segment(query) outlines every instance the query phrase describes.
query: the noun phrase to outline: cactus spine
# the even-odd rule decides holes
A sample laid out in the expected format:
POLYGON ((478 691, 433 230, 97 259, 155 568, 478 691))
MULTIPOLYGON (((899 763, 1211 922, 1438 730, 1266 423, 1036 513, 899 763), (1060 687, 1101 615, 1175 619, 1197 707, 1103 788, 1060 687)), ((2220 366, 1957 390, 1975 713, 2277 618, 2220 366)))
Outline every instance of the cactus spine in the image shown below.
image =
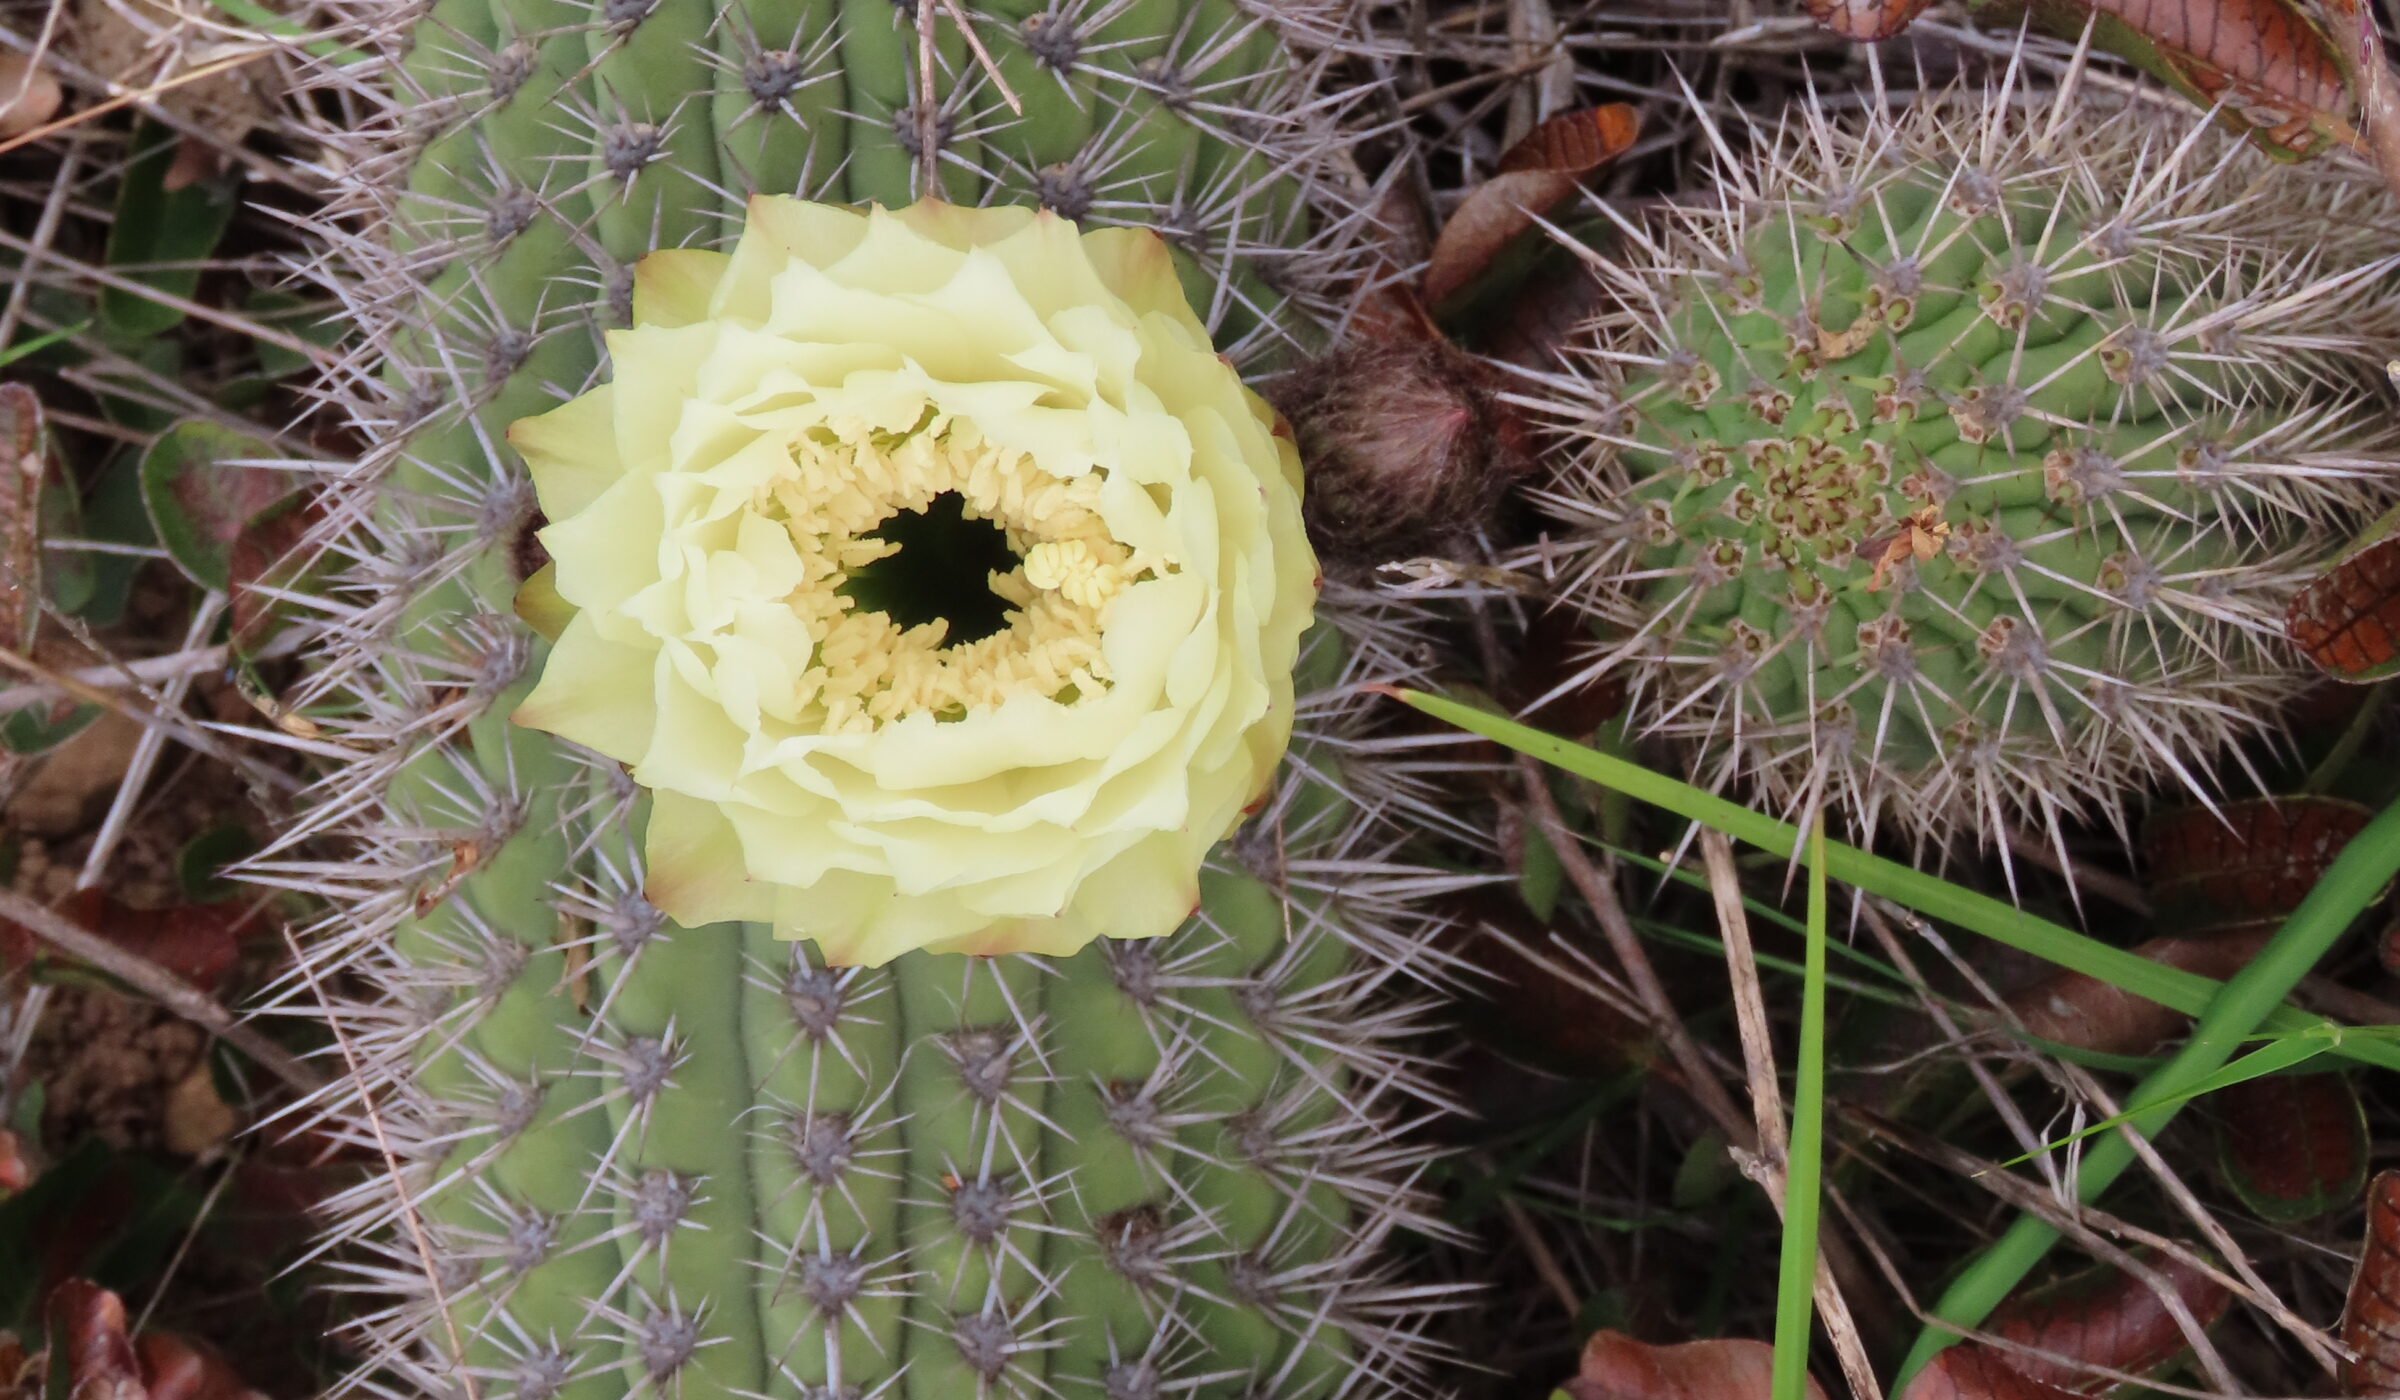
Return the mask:
MULTIPOLYGON (((543 647, 510 613, 534 506, 501 432, 602 376, 600 331, 628 318, 631 260, 653 248, 726 242, 750 192, 906 202, 931 130, 943 194, 956 201, 1044 202, 1079 219, 1160 227, 1221 347, 1254 364, 1319 334, 1369 195, 1343 182, 1341 115, 1326 46, 1361 32, 1348 0, 1256 10, 1222 0, 997 5, 973 18, 1026 114, 1014 115, 950 28, 937 47, 939 111, 916 112, 912 15, 888 1, 435 0, 369 76, 336 72, 350 102, 383 105, 349 156, 351 203, 327 223, 335 270, 381 360, 336 387, 375 447, 343 483, 327 540, 348 571, 323 604, 324 661, 296 698, 350 754, 305 826, 259 869, 336 901, 293 990, 322 1000, 352 1073, 327 1115, 392 1166, 352 1194, 338 1237, 397 1301, 371 1318, 370 1386, 515 1397, 1295 1396, 1395 1393, 1415 1385, 1419 1301, 1385 1282, 1375 1253, 1394 1227, 1425 1222, 1407 1186, 1422 1160, 1383 1129, 1426 1091, 1400 1046, 1416 1017, 1399 987, 1433 968, 1375 819, 1391 798, 1365 771, 1339 687, 1306 701, 1290 777, 1208 880, 1195 922, 1158 945, 1097 946, 1069 960, 912 958, 877 972, 826 969, 757 928, 674 929, 640 898, 639 797, 614 768, 506 721, 543 647), (329 832, 352 843, 342 861, 304 860, 299 841, 329 832)), ((1322 685, 1397 663, 1364 610, 1339 608, 1350 637, 1321 628, 1309 657, 1322 685)))
POLYGON ((2277 168, 2244 144, 2178 116, 2097 110, 2070 91, 2044 103, 1992 92, 1953 95, 1851 127, 1813 106, 1740 156, 1718 135, 1717 193, 1634 235, 1607 274, 1613 307, 1554 390, 1554 419, 1576 450, 1549 498, 1574 535, 1561 563, 1568 597, 1595 617, 1605 638, 1593 669, 1625 674, 1649 729, 1690 742, 1707 781, 1758 785, 1795 811, 1832 805, 1871 830, 1884 819, 1922 843, 1969 831, 1988 841, 2089 815, 2116 819, 2129 792, 2157 778, 2199 786, 2211 755, 2265 723, 2302 680, 2279 618, 2301 572, 2394 487, 2399 444, 2371 387, 2393 341, 2391 222, 2380 193, 2329 172, 2277 168))

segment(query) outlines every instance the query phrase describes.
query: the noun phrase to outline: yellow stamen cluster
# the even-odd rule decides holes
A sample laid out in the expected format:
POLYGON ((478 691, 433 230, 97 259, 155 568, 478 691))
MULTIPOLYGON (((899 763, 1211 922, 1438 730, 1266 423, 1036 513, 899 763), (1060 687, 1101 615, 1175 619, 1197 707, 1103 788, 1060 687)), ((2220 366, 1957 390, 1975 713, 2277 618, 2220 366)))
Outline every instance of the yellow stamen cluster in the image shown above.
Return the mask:
POLYGON ((992 445, 959 420, 936 417, 898 437, 861 423, 838 422, 801 434, 791 444, 795 472, 763 489, 756 508, 786 527, 805 573, 788 600, 817 644, 815 662, 801 673, 794 708, 821 716, 818 727, 828 733, 862 733, 914 712, 954 718, 1022 692, 1069 700, 1098 694, 1111 679, 1100 641, 1112 600, 1127 583, 1172 570, 1171 562, 1137 554, 1112 536, 1097 510, 1103 472, 1061 478, 1044 471, 1026 451, 992 445), (838 591, 851 573, 899 548, 868 536, 900 511, 922 511, 944 492, 957 492, 967 517, 997 524, 1022 563, 987 580, 992 591, 1011 605, 1006 628, 983 638, 951 644, 944 618, 904 628, 883 612, 862 608, 838 591))

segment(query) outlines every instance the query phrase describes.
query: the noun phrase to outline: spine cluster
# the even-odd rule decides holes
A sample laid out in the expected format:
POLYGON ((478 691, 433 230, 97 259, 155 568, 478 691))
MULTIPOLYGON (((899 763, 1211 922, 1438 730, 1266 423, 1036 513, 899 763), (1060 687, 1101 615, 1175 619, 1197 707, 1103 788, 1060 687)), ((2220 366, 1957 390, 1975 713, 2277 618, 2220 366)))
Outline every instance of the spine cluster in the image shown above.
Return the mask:
POLYGON ((2400 327, 2390 218, 2380 192, 2327 171, 2290 169, 2185 116, 1988 92, 1952 94, 1859 121, 1804 105, 1788 129, 1717 136, 1716 189, 1596 253, 1611 305, 1543 398, 1566 458, 1546 497, 1564 532, 1538 560, 1602 638, 1590 671, 1624 677, 1643 727, 1687 742, 1708 782, 1760 788, 1797 813, 1828 807, 1931 843, 1965 831, 1987 840, 2119 811, 2128 794, 2160 779, 2200 788, 2214 754, 2267 724, 2303 677, 2279 624, 2293 587, 2400 485, 2400 447, 2377 381, 2400 327))

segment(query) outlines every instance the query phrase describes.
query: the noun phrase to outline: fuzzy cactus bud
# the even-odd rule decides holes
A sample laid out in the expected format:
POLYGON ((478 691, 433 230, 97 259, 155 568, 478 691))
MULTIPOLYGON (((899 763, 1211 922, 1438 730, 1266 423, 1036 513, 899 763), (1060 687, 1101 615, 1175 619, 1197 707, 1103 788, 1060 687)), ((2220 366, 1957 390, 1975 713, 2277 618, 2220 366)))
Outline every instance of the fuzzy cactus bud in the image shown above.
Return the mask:
POLYGON ((1427 328, 1410 325, 1392 334, 1359 333, 1328 354, 1304 363, 1272 389, 1271 396, 1292 425, 1307 476, 1304 516, 1312 542, 1329 565, 1357 570, 1453 548, 1489 522, 1509 488, 1524 477, 1532 462, 1518 420, 1497 398, 1498 374, 1427 328))

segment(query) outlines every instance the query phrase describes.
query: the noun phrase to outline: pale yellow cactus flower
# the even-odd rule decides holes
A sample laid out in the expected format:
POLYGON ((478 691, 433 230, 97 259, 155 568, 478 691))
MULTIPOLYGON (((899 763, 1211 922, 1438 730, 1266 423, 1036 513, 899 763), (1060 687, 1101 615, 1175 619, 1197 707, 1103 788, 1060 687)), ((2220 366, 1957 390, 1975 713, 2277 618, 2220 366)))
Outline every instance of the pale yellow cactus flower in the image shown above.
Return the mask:
POLYGON ((1215 353, 1157 236, 1128 229, 1079 230, 1051 213, 935 204, 861 210, 779 198, 755 198, 733 252, 662 250, 636 268, 633 328, 608 335, 612 381, 510 429, 549 522, 539 535, 554 561, 525 585, 519 608, 555 641, 515 719, 622 761, 649 795, 646 894, 678 924, 766 921, 840 964, 880 964, 911 949, 1066 954, 1097 938, 1167 934, 1196 907, 1201 860, 1266 786, 1291 734, 1296 646, 1314 608, 1318 568, 1301 526, 1299 460, 1270 410, 1215 353))

